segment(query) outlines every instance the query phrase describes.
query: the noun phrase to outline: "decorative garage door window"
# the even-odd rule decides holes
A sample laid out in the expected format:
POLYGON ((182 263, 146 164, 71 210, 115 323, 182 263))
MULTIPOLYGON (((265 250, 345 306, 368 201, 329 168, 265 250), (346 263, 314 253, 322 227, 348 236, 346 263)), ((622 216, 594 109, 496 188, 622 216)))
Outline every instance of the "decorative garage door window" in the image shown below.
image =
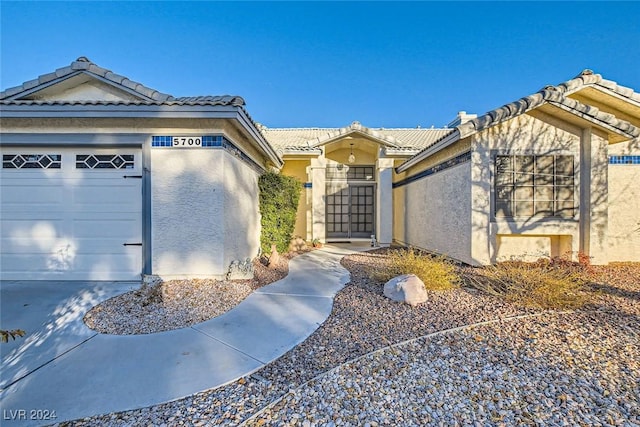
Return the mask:
POLYGON ((495 217, 531 217, 535 216, 572 218, 575 212, 574 197, 574 157, 569 155, 517 156, 497 155, 495 162, 495 217))
POLYGON ((3 161, 2 165, 3 169, 61 169, 61 154, 5 154, 3 157, 3 161))
POLYGON ((85 154, 81 155, 76 155, 76 169, 134 169, 134 154, 116 154, 110 155, 85 154))

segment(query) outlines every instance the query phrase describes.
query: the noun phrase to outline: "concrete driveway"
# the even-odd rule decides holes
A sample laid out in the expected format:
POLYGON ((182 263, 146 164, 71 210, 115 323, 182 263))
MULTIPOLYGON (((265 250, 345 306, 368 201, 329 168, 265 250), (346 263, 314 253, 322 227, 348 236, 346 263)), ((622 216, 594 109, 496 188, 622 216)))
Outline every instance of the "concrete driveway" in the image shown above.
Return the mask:
POLYGON ((23 329, 27 331, 26 337, 0 346, 2 353, 2 373, 0 377, 0 414, 2 425, 42 425, 94 415, 144 407, 176 399, 231 382, 256 370, 282 355, 308 337, 330 315, 334 295, 349 281, 349 274, 340 264, 340 258, 354 251, 346 248, 328 247, 299 256, 291 260, 289 276, 253 293, 234 309, 221 316, 188 328, 152 334, 120 336, 99 334, 86 327, 82 320, 85 313, 100 301, 138 287, 139 283, 105 282, 0 282, 1 322, 3 329, 23 329), (55 412, 56 418, 45 418, 55 412))

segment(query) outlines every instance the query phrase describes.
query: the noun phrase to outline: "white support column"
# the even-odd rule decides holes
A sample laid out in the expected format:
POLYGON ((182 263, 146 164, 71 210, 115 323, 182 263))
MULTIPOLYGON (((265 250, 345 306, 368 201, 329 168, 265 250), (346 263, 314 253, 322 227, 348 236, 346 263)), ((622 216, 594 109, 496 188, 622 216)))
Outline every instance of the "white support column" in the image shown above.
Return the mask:
POLYGON ((376 238, 379 244, 386 245, 392 243, 393 233, 393 200, 392 177, 392 170, 394 163, 393 159, 387 158, 379 158, 376 162, 376 179, 377 183, 376 198, 376 238))
POLYGON ((589 255, 593 264, 600 265, 608 263, 607 252, 608 206, 608 140, 593 133, 591 128, 583 129, 581 140, 580 161, 579 221, 580 237, 579 249, 585 254, 589 255))
POLYGON ((325 195, 326 189, 326 162, 324 158, 320 157, 311 160, 311 168, 312 196, 312 212, 311 219, 312 239, 319 239, 324 243, 326 240, 326 229, 325 225, 326 217, 326 199, 325 195))

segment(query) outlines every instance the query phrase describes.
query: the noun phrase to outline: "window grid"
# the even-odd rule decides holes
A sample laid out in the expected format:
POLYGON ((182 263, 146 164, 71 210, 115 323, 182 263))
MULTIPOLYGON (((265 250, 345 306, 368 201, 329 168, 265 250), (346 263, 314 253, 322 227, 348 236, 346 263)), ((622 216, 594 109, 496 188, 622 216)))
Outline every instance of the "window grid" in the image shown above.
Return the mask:
POLYGON ((134 169, 134 154, 128 154, 99 155, 91 154, 83 154, 81 155, 76 155, 76 169, 134 169))
POLYGON ((327 233, 349 233, 349 187, 338 190, 331 194, 327 194, 327 233))
POLYGON ((373 230, 373 187, 369 185, 370 186, 351 186, 351 233, 366 233, 371 234, 373 230))
POLYGON ((574 216, 575 209, 574 196, 574 173, 573 156, 555 155, 544 155, 540 156, 496 156, 495 217, 533 217, 533 216, 570 218, 574 216))
POLYGON ((328 166, 326 169, 326 178, 330 180, 365 180, 370 181, 374 180, 374 166, 358 166, 339 165, 335 166, 328 166))
POLYGON ((327 187, 326 206, 327 211, 326 220, 327 234, 342 234, 346 236, 361 235, 369 235, 373 233, 374 227, 374 187, 371 185, 352 185, 339 189, 327 187))
POLYGON ((2 165, 3 169, 61 169, 61 154, 3 154, 2 165))

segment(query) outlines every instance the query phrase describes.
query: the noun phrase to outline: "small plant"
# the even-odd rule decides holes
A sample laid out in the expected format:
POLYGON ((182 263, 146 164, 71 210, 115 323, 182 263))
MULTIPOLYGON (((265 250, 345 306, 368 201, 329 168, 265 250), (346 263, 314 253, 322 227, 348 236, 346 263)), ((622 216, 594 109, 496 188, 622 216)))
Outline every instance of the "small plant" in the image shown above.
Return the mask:
POLYGON ((315 248, 321 248, 323 244, 322 243, 319 238, 314 238, 312 241, 312 246, 315 248))
POLYGON ((16 330, 0 330, 0 342, 5 343, 9 342, 9 338, 10 338, 14 340, 18 337, 24 337, 24 336, 26 332, 24 330, 18 329, 14 329, 16 330))
POLYGON ((272 172, 266 172, 258 179, 261 222, 261 250, 263 254, 271 254, 271 247, 275 243, 278 253, 287 253, 294 231, 297 211, 302 185, 296 178, 291 177, 272 172))
POLYGON ((460 279, 456 271, 455 265, 442 256, 434 256, 423 254, 413 248, 394 250, 389 253, 387 265, 379 270, 372 273, 371 278, 376 281, 385 282, 397 276, 405 274, 414 274, 421 279, 427 290, 448 290, 456 287, 460 284, 460 279))
POLYGON ((584 272, 584 266, 564 259, 553 259, 549 260, 540 260, 533 263, 518 261, 512 261, 504 262, 491 266, 475 269, 465 275, 465 283, 486 293, 504 298, 509 301, 521 304, 525 306, 547 309, 579 308, 588 301, 588 295, 583 289, 586 282, 584 272))

